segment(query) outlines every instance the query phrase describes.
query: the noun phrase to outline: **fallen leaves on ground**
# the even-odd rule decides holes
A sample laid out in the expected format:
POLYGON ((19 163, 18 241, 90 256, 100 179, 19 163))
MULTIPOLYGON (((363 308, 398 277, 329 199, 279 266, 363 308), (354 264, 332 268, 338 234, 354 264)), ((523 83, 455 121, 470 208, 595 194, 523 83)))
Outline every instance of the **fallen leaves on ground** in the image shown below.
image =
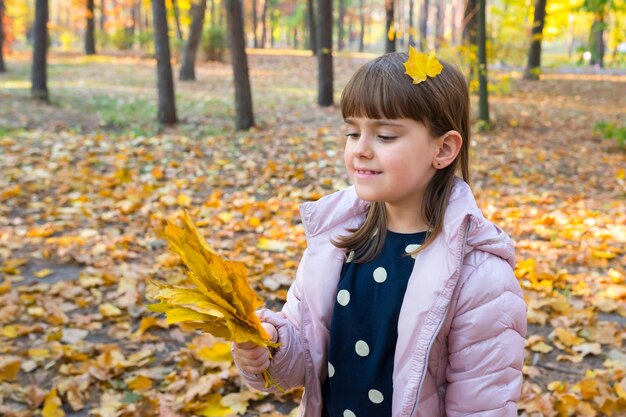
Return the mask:
MULTIPOLYGON (((16 120, 30 127, 0 134, 0 415, 12 416, 76 414, 97 416, 286 415, 298 402, 299 391, 282 396, 253 393, 241 385, 225 342, 184 325, 173 325, 145 308, 157 291, 151 280, 181 287, 187 278, 179 266, 179 258, 166 250, 166 242, 155 233, 162 221, 188 211, 204 237, 220 256, 244 263, 252 286, 274 310, 281 307, 306 242, 297 206, 348 185, 336 136, 342 132, 338 108, 319 110, 314 104, 316 86, 300 76, 314 64, 314 57, 287 57, 251 55, 251 74, 261 126, 242 134, 203 131, 233 115, 215 113, 225 105, 220 97, 230 97, 229 67, 218 63, 198 67, 199 82, 177 86, 190 115, 179 127, 154 134, 100 130, 91 113, 82 115, 73 108, 39 106, 0 86, 0 125, 15 126, 16 120)), ((626 353, 624 347, 626 316, 626 186, 623 172, 626 156, 615 144, 591 133, 598 121, 619 122, 626 109, 622 76, 553 74, 536 84, 511 78, 511 92, 491 96, 496 130, 472 135, 473 188, 486 215, 514 237, 517 249, 516 273, 528 303, 529 325, 520 413, 527 416, 618 416, 626 407, 626 353)), ((104 92, 121 91, 116 99, 153 98, 153 61, 113 59, 105 65, 64 58, 62 76, 70 104, 104 92)), ((362 60, 337 56, 338 89, 362 60)))

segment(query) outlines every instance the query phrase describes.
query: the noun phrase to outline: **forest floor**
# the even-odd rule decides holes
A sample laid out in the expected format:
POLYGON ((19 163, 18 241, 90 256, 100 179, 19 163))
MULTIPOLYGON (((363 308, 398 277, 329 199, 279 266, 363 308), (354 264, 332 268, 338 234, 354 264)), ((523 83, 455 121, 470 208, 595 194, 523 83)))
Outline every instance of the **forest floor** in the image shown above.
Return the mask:
MULTIPOLYGON (((152 60, 132 57, 52 55, 49 61, 50 106, 36 103, 29 98, 29 56, 8 56, 8 73, 0 74, 0 416, 88 416, 219 416, 237 413, 249 416, 284 416, 295 408, 301 391, 281 395, 260 395, 243 387, 233 367, 228 344, 183 327, 166 325, 164 318, 145 309, 156 289, 150 281, 181 282, 185 275, 158 235, 163 220, 187 209, 211 245, 223 256, 246 263, 253 286, 274 310, 281 307, 305 244, 297 206, 348 185, 341 155, 342 122, 338 106, 320 109, 316 102, 316 62, 313 57, 258 54, 249 54, 256 126, 248 132, 235 133, 231 67, 220 63, 199 63, 196 82, 176 83, 179 125, 163 129, 156 124, 155 68, 152 60)), ((626 110, 626 73, 594 71, 571 73, 553 71, 537 82, 524 81, 516 72, 493 72, 490 101, 493 130, 472 132, 472 186, 485 215, 506 230, 516 242, 518 278, 528 303, 529 326, 520 413, 527 416, 626 416, 626 190, 626 149, 609 135, 623 127, 626 110)), ((366 57, 338 56, 335 60, 336 101, 348 78, 366 57)))

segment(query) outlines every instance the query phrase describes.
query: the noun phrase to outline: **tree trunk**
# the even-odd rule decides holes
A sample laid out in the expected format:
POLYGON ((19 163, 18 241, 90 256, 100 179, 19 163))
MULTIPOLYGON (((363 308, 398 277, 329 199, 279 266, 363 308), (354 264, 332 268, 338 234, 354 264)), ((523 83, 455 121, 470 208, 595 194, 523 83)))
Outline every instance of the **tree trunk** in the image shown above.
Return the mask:
POLYGON ((141 15, 142 15, 142 11, 141 6, 142 6, 142 2, 143 1, 139 0, 135 3, 133 10, 134 10, 134 27, 136 31, 140 33, 143 32, 144 27, 143 26, 141 15))
POLYGON ((444 41, 445 18, 445 14, 446 0, 438 0, 437 5, 436 21, 435 38, 435 48, 438 49, 443 45, 444 41))
POLYGON ((225 0, 227 9, 227 22, 230 45, 231 58, 234 76, 235 97, 236 119, 236 130, 247 130, 254 125, 253 107, 247 59, 245 48, 245 43, 243 25, 243 17, 240 0, 225 0))
POLYGON ((173 78, 168 33, 168 28, 165 4, 165 0, 152 0, 155 56, 157 60, 157 85, 159 101, 158 114, 158 121, 163 124, 172 124, 177 122, 173 78))
POLYGON ((252 2, 252 24, 253 40, 253 44, 254 48, 258 48, 258 38, 257 34, 258 22, 257 1, 258 0, 251 0, 252 2))
POLYGON ((177 0, 171 0, 172 4, 172 8, 173 10, 176 28, 177 35, 178 39, 182 42, 183 41, 183 37, 180 20, 180 13, 177 0))
POLYGON ((3 50, 4 46, 4 30, 3 21, 5 9, 4 2, 4 0, 0 0, 0 72, 6 72, 6 67, 4 61, 4 54, 3 50))
POLYGON ((314 0, 307 0, 307 11, 309 34, 309 46, 314 55, 318 55, 317 38, 317 28, 315 16, 314 0))
POLYGON ((427 47, 428 26, 429 4, 429 0, 423 0, 422 7, 420 15, 420 40, 419 44, 422 51, 425 51, 427 47))
POLYGON ((100 29, 104 34, 105 29, 106 19, 106 0, 100 0, 100 18, 99 23, 100 29))
POLYGON ((261 47, 264 48, 266 47, 267 35, 267 9, 269 0, 264 0, 264 2, 262 14, 262 30, 261 43, 261 47))
POLYGON ((591 48, 592 54, 591 65, 596 65, 600 67, 600 68, 604 68, 604 57, 605 53, 604 36, 604 31, 605 27, 604 16, 600 14, 596 14, 591 30, 591 48))
POLYGON ((396 40, 394 26, 394 0, 385 0, 386 23, 385 26, 386 31, 385 50, 386 53, 396 52, 396 40))
POLYGON ((188 80, 192 81, 196 79, 195 74, 195 63, 197 51, 202 35, 202 31, 206 10, 206 0, 200 0, 199 2, 192 5, 192 21, 189 32, 188 39, 185 45, 182 62, 179 75, 180 81, 188 80))
POLYGON ((339 0, 339 10, 337 26, 338 26, 338 32, 337 47, 338 51, 342 51, 345 45, 344 42, 345 33, 344 28, 344 23, 346 11, 345 0, 339 0))
POLYGON ((319 24, 318 43, 319 47, 318 60, 318 104, 321 106, 331 106, 333 103, 333 70, 332 47, 332 34, 333 28, 332 0, 318 0, 318 20, 319 24))
POLYGON ((222 28, 224 27, 223 22, 224 16, 224 12, 226 8, 225 0, 221 0, 220 2, 220 6, 218 12, 218 27, 222 28))
POLYGON ((211 24, 211 28, 215 28, 216 26, 216 12, 215 1, 217 0, 210 0, 210 6, 211 24))
POLYGON ((478 43, 478 22, 477 17, 478 5, 477 0, 466 0, 462 28, 463 26, 462 35, 462 42, 465 47, 469 63, 469 67, 470 69, 468 77, 470 81, 476 79, 476 69, 477 65, 473 57, 476 52, 476 50, 478 43))
POLYGON ((414 19, 414 0, 410 0, 409 3, 409 26, 408 35, 409 45, 414 46, 415 46, 415 41, 414 36, 415 32, 414 19))
POLYGON ((465 4, 464 16, 462 26, 463 28, 462 32, 462 36, 464 44, 469 45, 477 45, 477 35, 478 31, 477 22, 477 15, 478 7, 477 0, 467 0, 465 4))
POLYGON ((458 3, 452 3, 451 8, 450 28, 451 38, 451 44, 456 46, 457 44, 458 46, 458 30, 457 19, 458 7, 458 3))
POLYGON ((86 55, 96 55, 95 42, 95 38, 94 34, 95 30, 94 9, 94 0, 87 0, 87 8, 86 12, 87 16, 86 28, 85 37, 85 51, 86 55))
POLYGON ((546 0, 535 0, 534 18, 531 33, 531 41, 528 54, 527 66, 523 77, 528 80, 538 80, 541 66, 542 36, 546 13, 546 0))
POLYGON ((364 50, 364 45, 365 23, 365 13, 364 15, 365 0, 360 0, 359 15, 360 26, 359 43, 359 52, 363 52, 364 50))
POLYGON ((488 83, 486 45, 486 0, 479 0, 478 6, 477 17, 478 32, 477 36, 478 40, 478 57, 479 101, 479 119, 488 125, 489 124, 488 83))
POLYGON ((32 83, 31 94, 34 99, 48 101, 47 76, 47 50, 48 32, 47 27, 49 11, 48 10, 48 0, 36 0, 35 7, 35 19, 33 31, 34 38, 33 61, 31 79, 32 83))

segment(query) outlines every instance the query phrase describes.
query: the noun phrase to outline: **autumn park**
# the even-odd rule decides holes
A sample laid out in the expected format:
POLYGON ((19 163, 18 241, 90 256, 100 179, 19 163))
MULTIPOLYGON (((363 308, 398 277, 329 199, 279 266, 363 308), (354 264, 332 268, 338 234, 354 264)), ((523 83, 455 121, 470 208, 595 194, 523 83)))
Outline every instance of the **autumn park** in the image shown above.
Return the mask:
MULTIPOLYGON (((357 68, 386 52, 420 50, 456 65, 466 76, 470 92, 470 185, 484 216, 509 234, 515 245, 515 275, 528 310, 518 415, 529 417, 626 417, 626 2, 617 0, 0 0, 0 417, 297 416, 303 388, 268 394, 247 387, 233 362, 230 343, 245 330, 230 328, 240 310, 252 323, 261 305, 280 312, 308 242, 298 207, 351 185, 344 163, 345 129, 339 104, 342 90, 357 68), (201 275, 206 270, 222 286, 214 290, 201 275)), ((253 322, 254 340, 264 343, 253 322)))

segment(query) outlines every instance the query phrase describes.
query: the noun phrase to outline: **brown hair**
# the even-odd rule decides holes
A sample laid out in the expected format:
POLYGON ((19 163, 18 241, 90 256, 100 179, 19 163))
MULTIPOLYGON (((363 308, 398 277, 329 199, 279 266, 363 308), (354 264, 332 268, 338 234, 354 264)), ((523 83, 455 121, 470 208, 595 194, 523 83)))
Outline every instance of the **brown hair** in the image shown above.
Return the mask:
MULTIPOLYGON (((350 117, 365 117, 373 119, 391 119, 408 118, 423 123, 432 137, 439 137, 451 130, 459 132, 463 140, 461 149, 456 159, 448 166, 437 171, 427 187, 422 204, 422 213, 430 228, 426 241, 413 255, 428 246, 443 229, 444 215, 453 185, 456 171, 459 170, 464 180, 469 184, 469 141, 470 137, 469 122, 469 98, 467 82, 462 73, 455 67, 441 60, 443 71, 435 77, 414 85, 410 76, 405 74, 404 62, 408 59, 407 53, 389 53, 374 59, 358 69, 348 82, 341 95, 341 110, 344 119, 350 117)), ((369 208, 364 222, 360 227, 348 230, 351 234, 347 236, 340 236, 332 243, 337 247, 356 252, 353 262, 366 262, 375 258, 381 251, 384 243, 387 227, 386 209, 383 202, 373 202, 369 208)))

